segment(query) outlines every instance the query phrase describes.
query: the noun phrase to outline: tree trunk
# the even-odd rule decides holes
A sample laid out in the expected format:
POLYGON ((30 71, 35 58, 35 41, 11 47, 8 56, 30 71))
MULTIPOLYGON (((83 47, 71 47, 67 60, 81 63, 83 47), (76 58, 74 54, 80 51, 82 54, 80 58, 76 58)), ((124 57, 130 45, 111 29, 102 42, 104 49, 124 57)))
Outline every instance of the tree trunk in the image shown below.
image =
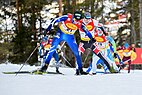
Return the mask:
POLYGON ((139 22, 140 20, 139 24, 140 23, 139 27, 140 25, 140 42, 141 46, 140 46, 142 49, 142 0, 139 0, 139 11, 140 15, 139 13, 140 17, 140 18, 139 22))
POLYGON ((18 23, 18 32, 20 32, 21 24, 21 19, 19 11, 19 0, 16 0, 16 7, 17 11, 18 23))
POLYGON ((72 11, 74 13, 76 9, 76 0, 73 0, 72 3, 73 8, 72 11))
POLYGON ((58 0, 59 4, 59 16, 62 16, 62 0, 58 0))
POLYGON ((132 44, 132 41, 135 45, 136 43, 136 33, 134 25, 134 12, 133 8, 134 10, 133 4, 133 0, 131 0, 132 8, 130 12, 132 21, 131 22, 131 36, 130 41, 131 39, 130 44, 132 44))

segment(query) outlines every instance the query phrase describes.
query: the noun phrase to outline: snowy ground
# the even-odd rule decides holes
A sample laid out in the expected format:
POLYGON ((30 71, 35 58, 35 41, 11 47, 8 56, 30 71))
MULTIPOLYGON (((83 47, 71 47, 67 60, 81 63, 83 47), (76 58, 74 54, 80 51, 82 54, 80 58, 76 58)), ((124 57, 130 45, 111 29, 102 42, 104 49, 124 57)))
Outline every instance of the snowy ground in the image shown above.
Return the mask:
MULTIPOLYGON (((5 64, 1 64, 0 67, 0 95, 141 95, 142 85, 142 71, 140 70, 132 70, 130 74, 126 73, 128 72, 123 70, 121 74, 98 74, 94 76, 88 75, 76 76, 74 75, 75 71, 75 69, 71 68, 60 68, 60 71, 66 75, 38 75, 20 74, 16 76, 14 75, 5 75, 1 72, 8 71, 18 71, 21 66, 22 65, 5 64)), ((34 70, 39 67, 25 65, 22 70, 34 70)), ((51 67, 47 70, 51 71, 56 70, 52 67, 51 67)))

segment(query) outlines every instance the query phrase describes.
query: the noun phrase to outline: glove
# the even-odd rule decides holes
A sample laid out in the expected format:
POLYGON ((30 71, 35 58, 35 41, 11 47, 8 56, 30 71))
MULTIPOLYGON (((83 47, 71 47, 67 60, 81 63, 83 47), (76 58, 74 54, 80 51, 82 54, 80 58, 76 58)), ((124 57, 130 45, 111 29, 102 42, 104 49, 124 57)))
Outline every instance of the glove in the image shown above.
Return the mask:
POLYGON ((48 32, 47 29, 43 31, 43 35, 46 36, 49 34, 49 30, 48 32))
POLYGON ((105 27, 97 27, 100 28, 103 32, 106 37, 108 34, 108 32, 105 32, 107 31, 103 28, 105 27))
POLYGON ((40 55, 40 58, 43 58, 43 55, 40 55))
POLYGON ((91 40, 91 43, 95 43, 96 41, 95 37, 94 39, 93 37, 91 40))
POLYGON ((117 58, 118 54, 116 53, 114 53, 114 57, 117 58))
POLYGON ((123 68, 125 67, 125 64, 122 64, 120 65, 122 69, 123 68))
POLYGON ((50 24, 46 30, 46 32, 50 31, 52 27, 52 24, 50 24))
POLYGON ((122 62, 121 60, 120 65, 124 65, 123 60, 122 62))

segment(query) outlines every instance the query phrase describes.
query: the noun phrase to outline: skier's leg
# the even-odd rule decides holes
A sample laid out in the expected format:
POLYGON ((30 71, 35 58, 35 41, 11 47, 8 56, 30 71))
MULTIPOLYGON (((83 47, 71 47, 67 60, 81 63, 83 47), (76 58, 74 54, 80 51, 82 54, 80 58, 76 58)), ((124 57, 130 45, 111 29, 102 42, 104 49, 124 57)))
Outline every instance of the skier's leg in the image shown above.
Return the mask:
POLYGON ((92 62, 91 62, 87 70, 85 71, 89 73, 91 71, 92 67, 92 62))
POLYGON ((128 73, 130 73, 131 65, 131 60, 129 60, 128 63, 128 73))
POLYGON ((105 54, 105 56, 107 59, 110 64, 111 62, 112 69, 116 70, 115 71, 115 72, 119 72, 119 68, 117 66, 114 60, 114 58, 111 52, 109 47, 104 50, 105 54))
POLYGON ((58 51, 54 52, 53 56, 56 62, 56 72, 59 73, 60 73, 59 70, 59 64, 60 66, 59 57, 57 52, 58 51))
POLYGON ((49 51, 50 50, 46 50, 43 57, 43 64, 40 66, 44 66, 45 64, 46 56, 49 51))
POLYGON ((84 72, 82 68, 82 60, 80 55, 79 54, 78 47, 76 42, 74 38, 74 36, 70 36, 70 40, 69 38, 65 40, 67 40, 67 43, 71 49, 74 54, 75 55, 78 67, 77 72, 78 70, 78 74, 76 75, 83 74, 89 74, 85 72, 84 72))
POLYGON ((78 69, 82 69, 82 61, 80 56, 78 50, 77 44, 73 43, 71 44, 73 45, 69 45, 74 54, 75 55, 78 67, 78 69))
MULTIPOLYGON (((81 55, 81 54, 85 52, 84 43, 80 42, 79 45, 78 49, 79 53, 80 57, 81 55)), ((77 59, 75 63, 76 65, 76 69, 78 69, 77 59)))
POLYGON ((100 59, 97 61, 97 65, 99 65, 100 64, 104 69, 105 74, 106 72, 110 72, 108 69, 108 68, 104 63, 102 59, 100 59))
POLYGON ((98 60, 101 59, 97 56, 95 56, 97 55, 93 53, 92 60, 92 71, 91 69, 92 73, 92 74, 96 74, 97 66, 98 60))

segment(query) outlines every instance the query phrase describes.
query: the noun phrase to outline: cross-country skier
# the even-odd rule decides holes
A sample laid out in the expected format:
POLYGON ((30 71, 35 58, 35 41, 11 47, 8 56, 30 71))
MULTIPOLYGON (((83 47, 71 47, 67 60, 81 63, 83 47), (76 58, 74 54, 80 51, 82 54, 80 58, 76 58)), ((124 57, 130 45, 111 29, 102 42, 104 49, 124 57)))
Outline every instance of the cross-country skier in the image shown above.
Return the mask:
POLYGON ((49 49, 51 45, 52 44, 48 44, 50 43, 47 36, 43 37, 41 42, 39 44, 38 54, 39 56, 39 60, 42 66, 44 62, 43 57, 44 59, 44 52, 45 54, 46 50, 50 50, 49 49))
MULTIPOLYGON (((97 41, 92 42, 90 39, 81 28, 80 30, 79 28, 81 39, 79 46, 79 51, 82 53, 84 53, 87 48, 91 48, 91 49, 94 53, 96 55, 101 59, 102 59, 110 71, 111 72, 113 73, 115 71, 112 71, 109 63, 108 62, 101 53, 96 44, 93 44, 97 41)), ((99 21, 94 20, 91 18, 91 14, 89 12, 85 12, 84 15, 83 24, 84 22, 86 26, 89 31, 92 35, 94 38, 95 31, 96 33, 96 28, 100 28, 104 30, 104 35, 106 33, 104 29, 100 23, 97 22, 99 21)), ((92 68, 93 66, 95 69, 96 64, 92 64, 92 68)), ((91 74, 96 74, 96 72, 95 72, 91 74)), ((94 39, 96 39, 95 37, 94 39)))
MULTIPOLYGON (((40 44, 39 48, 39 52, 38 53, 40 57, 41 65, 44 66, 45 64, 46 56, 50 49, 52 43, 52 39, 48 39, 48 36, 46 36, 42 38, 42 42, 40 44)), ((60 73, 59 70, 59 63, 60 65, 58 54, 57 52, 58 51, 54 52, 53 56, 56 62, 56 72, 59 73, 60 73)), ((60 48, 60 45, 57 46, 60 48)))
POLYGON ((117 51, 122 50, 123 52, 123 56, 122 61, 124 62, 128 62, 128 73, 130 73, 131 65, 131 56, 133 52, 136 52, 135 48, 130 46, 127 42, 123 45, 123 46, 117 49, 117 51))
POLYGON ((124 64, 121 58, 117 52, 116 45, 115 41, 114 40, 111 36, 107 36, 107 41, 108 39, 110 46, 110 50, 112 54, 113 52, 113 56, 115 60, 117 58, 119 62, 119 66, 122 67, 124 66, 124 64))
POLYGON ((53 20, 51 22, 46 31, 47 31, 47 32, 51 30, 51 29, 55 23, 60 22, 59 25, 59 27, 54 38, 53 39, 51 47, 47 55, 46 56, 45 65, 41 67, 41 69, 36 71, 41 72, 45 72, 47 70, 48 66, 53 54, 56 52, 56 49, 58 45, 61 41, 66 41, 66 42, 69 46, 73 52, 76 58, 78 67, 77 70, 79 72, 78 75, 81 74, 89 74, 85 72, 84 73, 82 66, 82 61, 78 51, 78 47, 74 37, 74 33, 75 33, 77 29, 81 28, 91 40, 92 38, 92 36, 90 32, 89 33, 86 27, 82 22, 81 20, 82 18, 82 13, 78 11, 77 11, 73 14, 68 13, 67 15, 64 15, 60 17, 56 18, 53 20))
MULTIPOLYGON (((98 31, 95 33, 95 37, 97 37, 96 40, 97 40, 96 42, 97 46, 101 52, 109 62, 111 66, 115 71, 115 72, 119 72, 119 69, 115 63, 114 57, 113 55, 114 53, 116 57, 116 54, 118 58, 119 56, 116 52, 116 46, 115 42, 111 36, 103 35, 101 31, 100 29, 100 31, 101 34, 99 34, 99 37, 97 33, 98 31), (100 40, 101 39, 103 40, 100 40)), ((101 64, 104 68, 105 73, 108 73, 109 71, 107 67, 104 63, 100 58, 93 54, 93 58, 92 58, 93 60, 88 69, 86 72, 90 72, 90 71, 94 73, 96 73, 97 67, 97 65, 98 65, 101 64), (96 66, 92 67, 92 64, 96 65, 96 66)), ((123 63, 120 58, 120 64, 124 64, 123 63)))

